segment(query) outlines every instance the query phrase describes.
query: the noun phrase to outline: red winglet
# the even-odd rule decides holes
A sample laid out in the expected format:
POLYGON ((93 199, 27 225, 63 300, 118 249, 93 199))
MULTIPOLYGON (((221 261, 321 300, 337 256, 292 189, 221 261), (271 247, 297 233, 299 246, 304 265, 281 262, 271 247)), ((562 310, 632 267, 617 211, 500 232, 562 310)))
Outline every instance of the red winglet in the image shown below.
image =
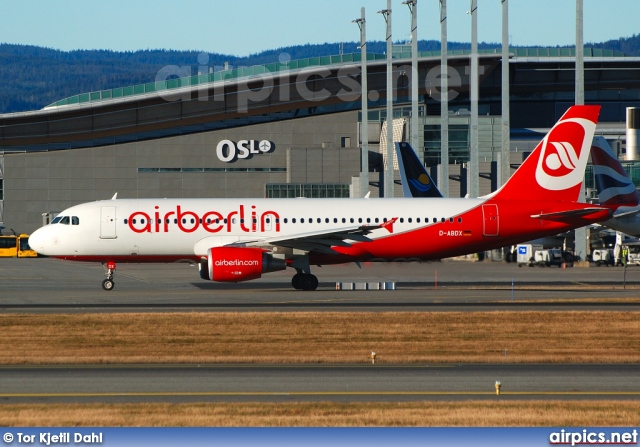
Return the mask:
POLYGON ((393 225, 397 220, 398 218, 396 217, 381 224, 381 227, 386 229, 391 233, 393 233, 393 225))

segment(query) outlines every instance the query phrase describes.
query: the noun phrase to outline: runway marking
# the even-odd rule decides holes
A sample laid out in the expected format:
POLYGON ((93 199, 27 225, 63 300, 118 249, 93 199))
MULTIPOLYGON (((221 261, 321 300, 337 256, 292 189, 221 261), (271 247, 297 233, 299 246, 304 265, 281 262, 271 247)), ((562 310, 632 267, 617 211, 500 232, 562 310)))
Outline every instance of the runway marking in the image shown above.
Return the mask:
POLYGON ((152 370, 161 369, 243 369, 340 369, 366 368, 377 369, 424 369, 457 368, 458 365, 384 365, 359 364, 335 365, 328 364, 324 365, 312 364, 212 364, 103 364, 99 365, 93 364, 78 364, 74 365, 0 365, 0 371, 5 370, 14 370, 27 369, 29 370, 62 369, 148 369, 152 370))
MULTIPOLYGON (((448 392, 444 391, 400 392, 352 391, 286 392, 281 392, 126 392, 118 393, 114 392, 96 393, 12 393, 0 394, 0 398, 39 398, 86 397, 233 397, 254 396, 258 397, 289 396, 462 396, 473 395, 484 396, 495 395, 494 391, 454 391, 448 392)), ((640 396, 640 392, 594 391, 589 392, 569 391, 535 391, 531 392, 523 391, 521 392, 501 392, 501 396, 620 396, 640 396)))

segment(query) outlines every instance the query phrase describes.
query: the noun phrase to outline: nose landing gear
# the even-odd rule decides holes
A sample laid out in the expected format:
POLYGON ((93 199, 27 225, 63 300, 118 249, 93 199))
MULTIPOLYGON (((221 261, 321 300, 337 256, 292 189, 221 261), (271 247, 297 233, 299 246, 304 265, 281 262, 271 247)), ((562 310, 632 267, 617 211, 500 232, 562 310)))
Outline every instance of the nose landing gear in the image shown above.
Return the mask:
POLYGON ((115 262, 111 261, 107 261, 104 265, 106 269, 106 279, 102 283, 102 288, 106 291, 111 291, 114 287, 114 280, 113 282, 114 271, 116 270, 116 266, 115 262))

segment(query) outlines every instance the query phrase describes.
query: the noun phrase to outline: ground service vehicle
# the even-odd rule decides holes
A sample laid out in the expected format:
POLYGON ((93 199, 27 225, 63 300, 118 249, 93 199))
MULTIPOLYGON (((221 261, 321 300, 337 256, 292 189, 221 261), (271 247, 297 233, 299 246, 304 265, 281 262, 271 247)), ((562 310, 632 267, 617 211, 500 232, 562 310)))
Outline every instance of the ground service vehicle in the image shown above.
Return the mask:
POLYGON ((612 266, 615 264, 615 260, 613 250, 608 248, 604 248, 602 249, 597 249, 593 250, 592 255, 592 261, 598 266, 612 266))
POLYGON ((562 251, 556 247, 552 249, 540 250, 536 251, 534 257, 536 266, 545 267, 557 266, 560 268, 563 262, 562 251))
POLYGON ((25 234, 21 234, 19 235, 4 235, 0 236, 0 257, 37 257, 38 255, 29 245, 29 235, 25 234))

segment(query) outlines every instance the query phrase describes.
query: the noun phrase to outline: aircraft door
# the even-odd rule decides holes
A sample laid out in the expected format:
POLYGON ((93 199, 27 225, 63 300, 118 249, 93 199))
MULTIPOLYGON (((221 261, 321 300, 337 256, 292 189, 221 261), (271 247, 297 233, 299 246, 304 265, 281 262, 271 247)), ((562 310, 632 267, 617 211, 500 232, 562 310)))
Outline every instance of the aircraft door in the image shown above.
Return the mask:
POLYGON ((100 239, 113 239, 117 237, 116 232, 116 207, 110 206, 106 206, 101 208, 100 232, 100 239))
POLYGON ((483 217, 483 235, 488 236, 495 237, 499 235, 499 221, 498 208, 496 204, 486 204, 482 205, 483 217))

